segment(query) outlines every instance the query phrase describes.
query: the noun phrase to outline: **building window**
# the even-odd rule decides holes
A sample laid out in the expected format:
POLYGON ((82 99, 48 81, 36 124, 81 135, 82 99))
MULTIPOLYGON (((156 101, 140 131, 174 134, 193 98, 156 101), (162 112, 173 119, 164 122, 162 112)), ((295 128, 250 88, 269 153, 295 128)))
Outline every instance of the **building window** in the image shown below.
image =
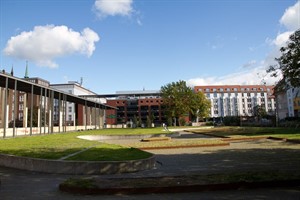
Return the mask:
POLYGON ((72 119, 72 115, 68 115, 68 120, 71 121, 72 119))
POLYGON ((72 112, 72 107, 70 107, 72 106, 68 107, 68 112, 72 112))
POLYGON ((24 95, 20 95, 19 97, 19 101, 22 102, 24 101, 24 95))
POLYGON ((23 113, 19 113, 19 120, 23 120, 23 113))

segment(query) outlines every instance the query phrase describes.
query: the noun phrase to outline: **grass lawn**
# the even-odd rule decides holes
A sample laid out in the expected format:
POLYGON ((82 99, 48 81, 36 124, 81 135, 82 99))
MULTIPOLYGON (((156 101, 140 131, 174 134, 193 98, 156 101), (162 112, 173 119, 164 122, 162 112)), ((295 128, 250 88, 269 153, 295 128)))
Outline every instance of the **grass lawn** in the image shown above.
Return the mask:
POLYGON ((281 128, 261 127, 216 127, 216 128, 201 130, 202 129, 196 130, 192 130, 192 132, 197 133, 203 133, 215 135, 219 136, 232 137, 249 137, 262 136, 269 137, 269 136, 282 138, 293 139, 300 139, 300 129, 290 128, 281 128))
POLYGON ((229 144, 226 142, 222 141, 219 139, 191 139, 187 140, 181 139, 182 140, 177 140, 159 141, 141 142, 132 143, 125 146, 144 149, 149 148, 155 148, 172 147, 176 147, 201 146, 210 145, 229 144))
POLYGON ((140 129, 142 130, 134 129, 103 129, 101 130, 85 131, 69 133, 55 134, 36 136, 32 136, 4 139, 0 139, 0 153, 27 157, 49 159, 58 159, 80 151, 89 148, 88 150, 67 159, 70 160, 87 160, 102 161, 113 160, 118 161, 127 160, 142 159, 151 156, 149 153, 132 148, 124 147, 118 145, 101 143, 96 141, 91 141, 75 138, 79 135, 94 135, 98 134, 107 135, 141 134, 150 134, 161 133, 159 129, 140 129))
MULTIPOLYGON (((143 159, 152 155, 135 148, 174 146, 183 146, 209 144, 220 144, 225 143, 217 139, 199 139, 175 141, 171 140, 167 141, 148 143, 143 142, 132 144, 128 146, 123 146, 79 139, 75 136, 84 135, 129 135, 152 134, 169 134, 160 127, 156 128, 116 129, 107 129, 84 131, 68 133, 21 137, 4 139, 0 139, 0 153, 34 158, 55 159, 60 159, 74 153, 84 150, 86 150, 71 157, 65 158, 68 160, 99 161, 115 161, 143 159)), ((219 128, 192 130, 195 132, 212 134, 222 136, 238 137, 261 136, 269 136, 286 138, 291 139, 300 139, 300 129, 276 128, 236 127, 217 127, 219 128)))

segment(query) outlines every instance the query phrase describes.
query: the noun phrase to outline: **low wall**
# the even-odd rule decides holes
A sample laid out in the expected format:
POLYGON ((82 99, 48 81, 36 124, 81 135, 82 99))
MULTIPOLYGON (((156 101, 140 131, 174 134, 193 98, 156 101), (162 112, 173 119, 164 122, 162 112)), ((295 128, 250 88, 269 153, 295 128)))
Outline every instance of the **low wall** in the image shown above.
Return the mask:
MULTIPOLYGON (((66 132, 82 130, 89 129, 98 129, 103 127, 96 126, 95 128, 95 125, 90 125, 88 126, 70 126, 62 127, 54 126, 53 129, 53 133, 60 133, 64 132, 64 127, 66 132)), ((52 132, 48 131, 48 127, 41 127, 41 129, 38 127, 32 127, 32 135, 47 134, 52 132)), ((15 136, 21 136, 30 135, 30 127, 25 128, 23 127, 19 128, 15 128, 15 136)), ((13 128, 7 128, 6 131, 5 137, 13 137, 13 128)), ((3 128, 0 128, 0 137, 3 137, 4 132, 3 128)))
POLYGON ((85 175, 89 175, 93 174, 97 175, 110 174, 126 173, 140 171, 149 169, 153 169, 155 166, 155 156, 145 159, 138 160, 120 161, 69 161, 53 160, 41 159, 22 157, 10 155, 0 154, 0 165, 2 166, 19 169, 38 172, 51 173, 62 174, 85 175))

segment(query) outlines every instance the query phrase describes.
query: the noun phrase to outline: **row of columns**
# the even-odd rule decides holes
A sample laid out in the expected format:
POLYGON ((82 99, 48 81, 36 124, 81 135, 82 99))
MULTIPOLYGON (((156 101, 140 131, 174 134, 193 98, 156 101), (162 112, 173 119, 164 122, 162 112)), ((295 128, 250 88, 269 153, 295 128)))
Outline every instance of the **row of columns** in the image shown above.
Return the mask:
MULTIPOLYGON (((46 134, 46 132, 49 134, 54 132, 54 113, 58 118, 58 132, 67 132, 67 100, 67 94, 63 93, 59 93, 58 99, 54 99, 54 92, 53 90, 41 87, 39 97, 39 102, 35 102, 38 108, 37 113, 38 117, 37 121, 37 125, 40 134, 46 134), (57 104, 53 103, 57 101, 57 104)), ((8 101, 9 88, 8 86, 8 77, 6 77, 4 90, 1 95, 1 89, 0 91, 2 111, 2 118, 3 134, 3 138, 7 137, 7 132, 9 121, 9 106, 13 105, 12 122, 13 131, 12 136, 15 137, 16 135, 16 126, 17 110, 19 110, 18 99, 18 93, 17 89, 18 85, 18 81, 14 80, 13 100, 10 104, 8 101)), ((105 109, 101 109, 100 104, 95 103, 94 107, 87 107, 87 101, 85 101, 84 107, 82 115, 83 119, 82 124, 87 131, 88 126, 94 125, 95 129, 99 128, 103 128, 105 118, 105 109)), ((24 94, 23 123, 23 127, 27 129, 28 111, 28 106, 30 107, 29 130, 29 135, 33 135, 33 130, 34 98, 34 86, 32 83, 31 88, 31 92, 27 94, 27 93, 24 94), (30 95, 30 102, 27 100, 30 95)), ((76 127, 76 113, 73 109, 73 126, 76 127)), ((75 106, 79 106, 79 105, 75 103, 75 106)))

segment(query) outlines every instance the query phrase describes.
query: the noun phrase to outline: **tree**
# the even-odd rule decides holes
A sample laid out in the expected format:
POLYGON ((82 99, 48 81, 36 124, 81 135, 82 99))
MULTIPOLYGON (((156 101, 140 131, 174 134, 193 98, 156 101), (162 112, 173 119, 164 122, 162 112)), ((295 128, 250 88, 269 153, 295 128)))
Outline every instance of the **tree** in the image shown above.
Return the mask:
POLYGON ((267 113, 264 107, 263 107, 259 105, 258 105, 254 107, 254 116, 256 117, 258 121, 265 117, 267 117, 267 113))
POLYGON ((206 98, 203 92, 199 92, 194 94, 192 99, 191 100, 191 106, 192 108, 190 110, 191 115, 197 117, 204 118, 209 116, 210 109, 209 109, 211 106, 211 102, 208 100, 206 98))
POLYGON ((176 126, 176 121, 181 117, 186 114, 201 115, 205 116, 204 115, 208 114, 208 110, 210 107, 210 103, 205 97, 202 93, 195 93, 192 88, 191 88, 187 86, 185 81, 181 80, 177 82, 173 82, 161 87, 161 91, 164 107, 165 105, 167 117, 172 118, 174 119, 174 123, 176 126))
POLYGON ((275 58, 275 60, 279 63, 276 65, 270 66, 268 70, 266 71, 269 73, 273 73, 271 74, 274 78, 278 76, 279 72, 281 72, 283 81, 279 81, 280 85, 284 82, 288 82, 291 86, 296 87, 300 87, 300 29, 299 29, 289 37, 289 41, 287 42, 287 46, 281 48, 280 50, 282 54, 279 58, 275 58))

